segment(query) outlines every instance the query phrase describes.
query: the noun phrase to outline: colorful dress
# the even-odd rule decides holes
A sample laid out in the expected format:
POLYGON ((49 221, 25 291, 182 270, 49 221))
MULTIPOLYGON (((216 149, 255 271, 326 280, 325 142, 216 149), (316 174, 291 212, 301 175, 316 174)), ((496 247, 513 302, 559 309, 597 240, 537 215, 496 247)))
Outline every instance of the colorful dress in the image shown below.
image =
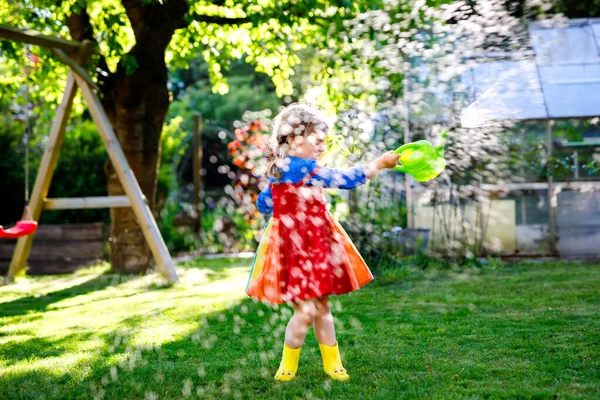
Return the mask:
POLYGON ((273 214, 266 226, 255 257, 246 289, 247 294, 262 301, 275 304, 298 301, 328 295, 339 295, 356 290, 374 279, 369 269, 341 225, 333 219, 326 206, 322 188, 333 188, 352 189, 365 183, 366 179, 362 166, 344 170, 332 169, 318 166, 315 160, 292 157, 286 157, 287 166, 279 183, 272 178, 258 196, 257 207, 262 214, 273 214))

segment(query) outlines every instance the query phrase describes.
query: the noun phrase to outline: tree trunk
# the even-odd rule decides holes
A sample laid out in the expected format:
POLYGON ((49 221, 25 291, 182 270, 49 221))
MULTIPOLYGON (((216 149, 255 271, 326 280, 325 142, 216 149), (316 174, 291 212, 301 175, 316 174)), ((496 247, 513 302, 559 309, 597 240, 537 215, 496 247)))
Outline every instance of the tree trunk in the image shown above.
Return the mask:
MULTIPOLYGON (((184 17, 189 7, 184 0, 171 0, 163 5, 159 4, 146 5, 133 1, 123 2, 136 37, 136 44, 119 65, 117 71, 104 78, 99 77, 102 93, 102 103, 130 166, 142 191, 148 200, 150 208, 154 210, 155 191, 160 158, 160 142, 162 128, 170 102, 167 84, 168 73, 164 58, 166 49, 176 29, 185 27, 184 17), (130 63, 137 63, 137 68, 130 63)), ((151 257, 143 232, 131 208, 112 208, 110 238, 112 268, 121 272, 144 273, 149 268, 151 257)), ((73 14, 67 21, 74 39, 93 39, 89 17, 85 9, 79 14, 73 14)), ((108 180, 108 195, 123 195, 124 191, 113 167, 109 160, 105 169, 108 180)), ((101 65, 107 65, 102 58, 101 65)))
MULTIPOLYGON (((164 53, 152 63, 143 63, 148 66, 129 76, 121 72, 117 77, 113 91, 114 112, 112 116, 113 127, 129 163, 144 194, 149 202, 150 208, 154 209, 155 188, 160 157, 160 139, 162 126, 169 106, 169 97, 167 87, 167 71, 164 61, 160 62, 164 53)), ((126 272, 145 272, 149 266, 150 254, 141 228, 131 208, 112 208, 111 213, 111 223, 110 239, 112 268, 126 272)), ((111 163, 107 163, 108 191, 109 195, 123 195, 124 191, 111 163)))

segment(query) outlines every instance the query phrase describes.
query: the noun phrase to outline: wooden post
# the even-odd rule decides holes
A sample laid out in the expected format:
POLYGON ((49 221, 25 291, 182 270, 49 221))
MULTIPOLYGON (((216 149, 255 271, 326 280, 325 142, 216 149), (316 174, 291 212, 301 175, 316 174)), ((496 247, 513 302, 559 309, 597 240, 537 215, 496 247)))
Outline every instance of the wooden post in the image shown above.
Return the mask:
MULTIPOLYGON (((47 147, 46 148, 37 174, 29 205, 32 219, 38 221, 43 207, 43 201, 46 197, 58 159, 60 148, 63 142, 64 134, 77 88, 73 72, 69 72, 66 86, 61 103, 57 109, 56 116, 52 125, 47 147)), ((6 279, 10 282, 14 280, 14 276, 23 270, 30 252, 34 234, 18 238, 6 279)))
POLYGON ((550 251, 552 255, 557 254, 557 243, 558 239, 557 230, 556 208, 558 199, 554 189, 551 164, 551 160, 553 147, 552 142, 552 127, 553 121, 549 118, 546 122, 546 129, 547 161, 546 165, 548 189, 547 197, 548 195, 549 225, 549 239, 550 251))
MULTIPOLYGON (((527 217, 525 197, 521 196, 518 200, 520 202, 521 210, 521 219, 522 217, 521 224, 526 226, 527 222, 527 217)), ((523 147, 525 140, 525 130, 521 129, 520 139, 519 144, 521 147, 521 152, 520 156, 524 159, 524 145, 523 147)), ((526 174, 524 166, 521 167, 521 172, 522 178, 526 178, 526 174)))
MULTIPOLYGON (((481 257, 484 253, 485 248, 484 244, 486 227, 485 225, 484 208, 484 202, 489 201, 491 206, 491 198, 486 198, 482 189, 483 183, 483 178, 481 175, 478 177, 477 200, 477 209, 478 219, 477 223, 479 232, 474 236, 478 238, 476 257, 481 257)), ((491 208, 492 207, 488 207, 488 213, 491 212, 491 208)))
MULTIPOLYGON (((407 75, 410 67, 406 54, 404 54, 404 65, 403 88, 403 99, 405 107, 404 124, 404 142, 405 144, 410 142, 410 119, 409 86, 408 88, 409 82, 407 75)), ((414 208, 413 187, 414 181, 412 175, 408 174, 405 174, 405 188, 407 212, 407 229, 414 229, 414 208)))
POLYGON ((62 38, 44 35, 40 32, 32 30, 16 28, 5 24, 0 24, 0 38, 4 38, 13 41, 33 44, 47 48, 57 48, 68 52, 77 51, 83 44, 82 42, 71 40, 67 40, 62 38))
POLYGON ((132 208, 152 253, 156 260, 159 271, 169 280, 176 283, 178 280, 170 254, 156 224, 149 206, 145 204, 143 194, 133 172, 129 166, 126 158, 104 110, 98 98, 87 84, 85 80, 78 75, 74 75, 77 82, 103 140, 111 161, 115 169, 126 194, 130 200, 132 208))
POLYGON ((98 92, 100 91, 99 87, 96 84, 81 66, 74 60, 67 55, 60 49, 52 48, 51 51, 58 59, 70 67, 72 71, 81 77, 93 88, 98 92))
POLYGON ((193 170, 194 192, 194 202, 196 214, 195 232, 200 235, 202 228, 202 161, 203 157, 202 134, 202 116, 199 112, 193 115, 193 170))
POLYGON ((63 198, 44 199, 44 203, 43 210, 78 209, 110 208, 127 207, 131 207, 131 202, 127 196, 99 196, 95 197, 63 198))

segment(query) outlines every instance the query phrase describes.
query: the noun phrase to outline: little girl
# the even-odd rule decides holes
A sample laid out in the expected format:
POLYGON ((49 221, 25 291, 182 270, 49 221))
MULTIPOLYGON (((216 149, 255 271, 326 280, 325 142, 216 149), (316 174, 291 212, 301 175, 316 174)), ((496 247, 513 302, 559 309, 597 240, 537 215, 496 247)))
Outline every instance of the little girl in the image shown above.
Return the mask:
POLYGON ((344 294, 356 290, 374 279, 369 269, 343 229, 327 211, 322 188, 354 189, 385 168, 393 168, 400 157, 389 152, 366 164, 343 170, 321 167, 315 161, 324 150, 324 143, 329 127, 323 114, 316 108, 306 103, 295 103, 282 110, 273 120, 273 140, 276 144, 276 158, 267 171, 268 183, 258 196, 257 207, 262 214, 273 214, 266 226, 251 271, 246 292, 251 297, 274 304, 291 303, 295 311, 286 328, 282 359, 275 380, 288 381, 295 377, 301 348, 310 327, 314 324, 314 331, 320 347, 325 373, 335 380, 346 381, 349 376, 341 363, 328 296, 344 294))

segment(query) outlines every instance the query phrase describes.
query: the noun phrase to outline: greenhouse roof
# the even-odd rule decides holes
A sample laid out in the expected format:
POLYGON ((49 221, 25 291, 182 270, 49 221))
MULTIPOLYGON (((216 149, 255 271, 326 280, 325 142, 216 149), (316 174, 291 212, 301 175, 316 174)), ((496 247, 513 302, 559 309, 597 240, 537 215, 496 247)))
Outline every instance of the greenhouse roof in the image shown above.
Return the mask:
POLYGON ((534 54, 533 59, 517 61, 497 61, 477 64, 464 76, 464 80, 474 93, 475 100, 460 115, 462 125, 466 127, 479 125, 485 121, 496 120, 518 120, 595 117, 600 115, 600 19, 580 19, 568 21, 561 26, 548 26, 540 22, 530 23, 529 34, 534 54))
POLYGON ((489 121, 508 120, 533 120, 559 118, 579 118, 600 116, 600 19, 577 19, 566 21, 557 27, 556 22, 551 26, 543 22, 531 22, 528 27, 530 43, 533 50, 528 57, 519 56, 520 60, 506 60, 506 53, 501 61, 494 55, 486 55, 494 61, 473 63, 460 77, 461 89, 453 88, 442 94, 438 90, 434 103, 425 98, 426 110, 411 111, 411 120, 423 122, 441 122, 450 120, 449 109, 456 97, 462 95, 468 105, 460 114, 460 120, 463 127, 474 127, 489 121))

